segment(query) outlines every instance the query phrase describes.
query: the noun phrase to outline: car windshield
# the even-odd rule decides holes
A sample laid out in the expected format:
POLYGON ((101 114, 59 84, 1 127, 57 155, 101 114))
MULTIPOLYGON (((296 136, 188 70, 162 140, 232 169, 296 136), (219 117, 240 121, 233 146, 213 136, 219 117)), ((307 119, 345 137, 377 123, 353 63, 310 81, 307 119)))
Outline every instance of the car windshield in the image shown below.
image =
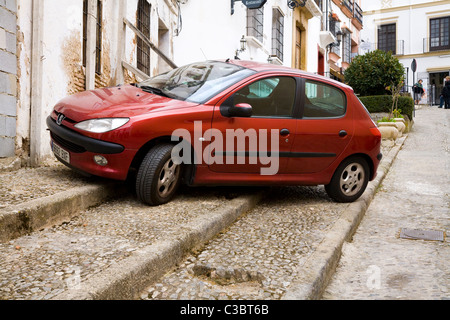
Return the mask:
POLYGON ((255 71, 228 63, 216 61, 208 61, 206 62, 196 63, 184 66, 141 82, 137 86, 143 90, 156 94, 180 100, 197 103, 204 103, 228 87, 255 73, 255 71))

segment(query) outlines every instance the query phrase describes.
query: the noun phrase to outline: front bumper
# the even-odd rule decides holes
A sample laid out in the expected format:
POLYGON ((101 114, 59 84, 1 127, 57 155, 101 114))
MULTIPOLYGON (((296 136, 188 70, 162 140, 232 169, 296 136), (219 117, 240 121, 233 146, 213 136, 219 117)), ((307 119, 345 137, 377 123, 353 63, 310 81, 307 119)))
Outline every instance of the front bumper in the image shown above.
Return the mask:
POLYGON ((130 150, 119 144, 100 140, 84 136, 77 132, 56 124, 55 120, 49 116, 46 122, 51 134, 52 144, 56 144, 70 154, 70 162, 65 161, 56 155, 57 159, 66 165, 78 171, 92 175, 118 180, 126 180, 129 168, 137 150, 130 150), (107 166, 99 166, 94 160, 94 155, 103 155, 108 161, 107 166))
POLYGON ((95 139, 88 137, 82 135, 77 132, 71 130, 64 127, 58 126, 55 121, 49 116, 46 121, 49 129, 54 135, 61 138, 66 141, 71 143, 75 146, 82 147, 77 150, 81 151, 83 147, 87 151, 95 153, 106 154, 115 154, 123 152, 125 149, 122 145, 104 141, 95 139))

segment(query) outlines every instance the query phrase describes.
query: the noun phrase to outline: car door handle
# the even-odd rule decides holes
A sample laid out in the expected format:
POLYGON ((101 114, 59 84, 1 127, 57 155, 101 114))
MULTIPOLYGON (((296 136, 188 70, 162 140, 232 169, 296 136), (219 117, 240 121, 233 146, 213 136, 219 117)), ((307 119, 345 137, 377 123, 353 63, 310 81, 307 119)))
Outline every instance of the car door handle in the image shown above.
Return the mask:
POLYGON ((342 137, 346 137, 348 134, 345 130, 341 130, 339 133, 339 136, 342 137))
POLYGON ((280 132, 281 136, 286 136, 290 134, 290 131, 287 129, 282 129, 280 132))

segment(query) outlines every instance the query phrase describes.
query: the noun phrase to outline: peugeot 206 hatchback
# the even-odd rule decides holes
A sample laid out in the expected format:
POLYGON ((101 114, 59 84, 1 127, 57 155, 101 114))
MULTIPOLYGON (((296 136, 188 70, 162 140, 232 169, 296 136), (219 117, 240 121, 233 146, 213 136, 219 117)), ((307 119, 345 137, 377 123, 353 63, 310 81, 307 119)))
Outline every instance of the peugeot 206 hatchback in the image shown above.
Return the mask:
POLYGON ((337 202, 353 202, 361 196, 370 180, 374 179, 382 156, 380 152, 381 135, 366 109, 355 95, 351 87, 330 79, 285 67, 253 62, 227 60, 195 63, 181 67, 139 83, 87 91, 70 96, 57 103, 47 121, 51 136, 51 147, 57 159, 73 169, 84 173, 118 180, 135 179, 137 197, 147 204, 158 205, 170 201, 181 183, 192 186, 219 185, 251 186, 262 185, 324 185, 329 196, 337 202))

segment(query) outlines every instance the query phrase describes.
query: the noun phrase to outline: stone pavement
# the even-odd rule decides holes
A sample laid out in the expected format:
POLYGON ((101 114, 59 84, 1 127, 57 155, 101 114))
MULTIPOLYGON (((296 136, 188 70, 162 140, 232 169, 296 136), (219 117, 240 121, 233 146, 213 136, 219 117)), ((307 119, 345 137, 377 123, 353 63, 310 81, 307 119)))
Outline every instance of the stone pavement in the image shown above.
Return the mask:
POLYGON ((356 300, 363 299, 385 299, 425 300, 450 299, 450 249, 448 236, 444 241, 410 240, 399 236, 401 228, 443 231, 448 234, 450 227, 450 154, 449 137, 450 111, 433 107, 424 107, 417 110, 414 127, 397 158, 379 189, 370 206, 352 241, 344 245, 341 260, 329 286, 322 299, 356 300))

